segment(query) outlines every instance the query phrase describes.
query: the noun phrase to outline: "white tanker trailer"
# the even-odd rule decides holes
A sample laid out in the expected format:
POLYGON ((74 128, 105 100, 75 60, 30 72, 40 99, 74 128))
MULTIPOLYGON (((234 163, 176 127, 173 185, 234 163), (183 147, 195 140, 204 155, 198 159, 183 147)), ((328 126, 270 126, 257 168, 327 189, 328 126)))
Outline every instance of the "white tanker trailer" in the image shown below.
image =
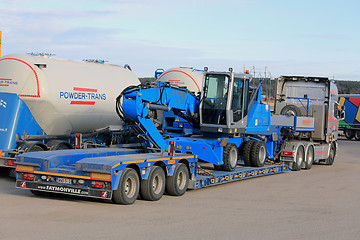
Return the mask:
MULTIPOLYGON (((196 94, 199 93, 202 86, 202 83, 205 71, 187 67, 181 67, 177 68, 172 68, 165 71, 159 76, 158 76, 156 81, 168 82, 171 84, 176 85, 180 87, 185 87, 190 91, 196 94)), ((157 71, 155 75, 156 77, 158 72, 157 71)))
POLYGON ((0 58, 0 166, 12 166, 16 155, 25 151, 31 151, 70 148, 69 140, 65 140, 77 133, 100 133, 96 131, 114 126, 119 129, 122 124, 115 111, 115 101, 117 94, 130 85, 138 85, 139 81, 135 74, 128 69, 120 66, 92 62, 58 59, 50 56, 20 55, 8 55, 0 58))

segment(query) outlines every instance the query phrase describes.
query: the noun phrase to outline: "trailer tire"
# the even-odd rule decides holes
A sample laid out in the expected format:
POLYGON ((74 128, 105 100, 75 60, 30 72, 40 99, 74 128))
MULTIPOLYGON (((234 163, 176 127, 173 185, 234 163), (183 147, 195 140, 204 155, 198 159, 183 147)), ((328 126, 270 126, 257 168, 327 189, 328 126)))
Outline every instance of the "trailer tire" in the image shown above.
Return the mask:
POLYGON ((33 195, 40 196, 45 196, 48 194, 45 192, 36 190, 30 189, 30 191, 33 195))
POLYGON ((267 151, 265 142, 261 141, 256 141, 252 144, 251 155, 251 166, 256 167, 263 167, 265 163, 267 154, 267 151))
POLYGON ((282 115, 299 116, 301 115, 301 112, 299 108, 293 105, 287 105, 281 110, 280 114, 282 115))
POLYGON ((351 140, 354 136, 355 134, 353 130, 349 129, 345 129, 344 132, 345 137, 349 140, 351 140))
POLYGON ((165 187, 166 181, 164 170, 161 167, 157 166, 153 166, 150 171, 148 179, 143 179, 141 182, 141 195, 143 199, 151 201, 158 201, 163 195, 165 191, 165 187))
POLYGON ((40 142, 30 141, 28 142, 22 143, 19 147, 20 150, 24 150, 26 152, 31 152, 42 151, 46 151, 47 149, 47 147, 43 144, 40 142))
POLYGON ((305 164, 304 169, 308 170, 311 169, 312 165, 313 165, 314 157, 314 148, 312 145, 308 147, 305 158, 305 164))
POLYGON ((360 130, 356 130, 354 134, 355 140, 360 141, 360 130))
POLYGON ((176 196, 182 196, 186 191, 188 187, 189 179, 189 173, 188 169, 186 165, 182 163, 178 163, 175 168, 173 176, 168 176, 167 179, 166 186, 166 190, 169 195, 176 196))
POLYGON ((238 149, 236 145, 237 144, 229 143, 224 147, 223 152, 223 160, 224 164, 222 165, 222 169, 225 171, 230 171, 230 172, 234 171, 237 165, 238 157, 238 149))
POLYGON ((138 196, 140 187, 139 178, 137 173, 134 169, 130 168, 125 168, 123 171, 121 176, 119 185, 117 190, 114 190, 113 195, 113 202, 119 204, 128 205, 133 204, 136 200, 138 196))
POLYGON ((247 166, 251 166, 251 153, 252 145, 253 145, 255 141, 253 140, 249 140, 244 143, 244 145, 242 155, 243 155, 244 165, 247 166))
POLYGON ((336 152, 335 145, 333 144, 331 144, 329 155, 327 159, 326 160, 326 165, 333 165, 335 158, 336 152))
POLYGON ((59 150, 72 149, 72 148, 71 144, 65 141, 59 140, 51 140, 46 144, 50 151, 51 150, 59 150))
POLYGON ((299 146, 296 152, 296 158, 294 162, 292 164, 292 170, 295 171, 300 171, 302 167, 302 164, 304 160, 304 155, 305 155, 304 151, 304 147, 303 146, 299 146))

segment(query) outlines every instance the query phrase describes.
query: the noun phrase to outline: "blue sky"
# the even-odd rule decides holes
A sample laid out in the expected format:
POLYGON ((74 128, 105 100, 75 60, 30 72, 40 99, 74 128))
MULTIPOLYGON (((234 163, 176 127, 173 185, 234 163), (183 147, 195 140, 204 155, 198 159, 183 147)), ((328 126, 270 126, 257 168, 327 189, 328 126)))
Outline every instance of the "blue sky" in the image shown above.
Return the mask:
POLYGON ((138 77, 153 76, 155 68, 168 68, 182 66, 188 66, 201 69, 206 65, 211 70, 225 70, 231 67, 238 71, 255 68, 257 72, 263 72, 266 66, 272 77, 289 74, 335 77, 335 79, 360 81, 360 1, 356 0, 305 0, 299 1, 273 0, 269 1, 261 0, 205 0, 172 0, 71 0, 0 0, 0 28, 3 32, 2 54, 37 52, 55 53, 56 57, 72 59, 103 59, 115 64, 129 64, 138 77))

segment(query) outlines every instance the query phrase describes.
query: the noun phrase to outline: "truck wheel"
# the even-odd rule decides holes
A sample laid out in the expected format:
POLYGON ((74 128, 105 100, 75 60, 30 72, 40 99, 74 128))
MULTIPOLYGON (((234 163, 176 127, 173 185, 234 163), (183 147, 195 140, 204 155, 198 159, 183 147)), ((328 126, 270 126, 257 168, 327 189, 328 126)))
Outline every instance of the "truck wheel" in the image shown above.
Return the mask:
POLYGON ((299 108, 293 105, 289 105, 285 106, 281 111, 280 114, 282 115, 299 116, 301 115, 301 112, 299 108))
POLYGON ((46 151, 47 149, 47 147, 43 144, 40 142, 24 142, 26 143, 22 143, 19 147, 20 150, 24 150, 26 152, 31 152, 42 151, 46 151))
POLYGON ((114 191, 113 196, 113 202, 120 204, 128 205, 134 203, 138 196, 139 192, 139 178, 137 173, 134 169, 130 168, 125 168, 122 173, 118 189, 114 191))
POLYGON ((160 199, 163 195, 165 191, 165 180, 166 182, 164 170, 161 167, 157 166, 153 166, 150 171, 148 179, 143 179, 141 182, 141 196, 146 200, 152 201, 156 201, 160 199))
POLYGON ((355 140, 360 141, 360 130, 356 130, 354 134, 355 140))
POLYGON ((353 130, 349 129, 345 129, 344 132, 345 137, 349 140, 351 140, 354 136, 355 134, 353 130))
POLYGON ((265 142, 261 141, 255 141, 252 146, 251 153, 251 166, 256 167, 260 167, 264 166, 267 154, 266 146, 265 142))
POLYGON ((333 165, 335 158, 336 150, 334 144, 331 144, 330 151, 328 158, 326 160, 326 164, 329 165, 333 165))
POLYGON ((178 163, 175 168, 173 176, 171 176, 167 177, 166 188, 166 190, 169 195, 178 196, 182 196, 186 191, 188 187, 189 179, 189 174, 188 169, 186 165, 182 163, 178 163))
POLYGON ((57 150, 72 149, 72 147, 70 143, 60 140, 51 140, 46 144, 50 151, 51 150, 57 150))
POLYGON ((253 140, 249 140, 244 143, 243 153, 242 153, 245 166, 250 166, 251 164, 251 153, 252 145, 253 145, 255 141, 253 140))
POLYGON ((293 165, 292 170, 296 171, 300 171, 302 167, 302 164, 304 160, 304 148, 303 146, 299 146, 296 153, 296 158, 292 165, 293 165))
POLYGON ((311 146, 309 146, 306 154, 305 161, 305 165, 304 169, 308 170, 311 169, 311 168, 313 164, 314 158, 314 148, 311 144, 311 146))
POLYGON ((238 149, 236 145, 232 143, 229 143, 224 147, 223 152, 223 158, 224 164, 222 165, 222 169, 225 171, 234 171, 237 165, 238 157, 238 149))

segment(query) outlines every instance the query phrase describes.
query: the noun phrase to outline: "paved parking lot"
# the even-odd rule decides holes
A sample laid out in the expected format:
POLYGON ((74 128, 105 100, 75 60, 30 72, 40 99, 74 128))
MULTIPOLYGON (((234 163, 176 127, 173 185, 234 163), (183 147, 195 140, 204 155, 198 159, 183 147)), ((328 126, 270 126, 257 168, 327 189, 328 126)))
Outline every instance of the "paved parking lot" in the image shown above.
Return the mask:
POLYGON ((8 177, 5 169, 0 170, 0 201, 1 207, 0 230, 0 239, 69 239, 212 239, 359 239, 360 230, 360 142, 340 140, 337 157, 333 166, 314 165, 310 171, 290 172, 282 174, 246 180, 204 189, 188 191, 183 197, 164 196, 158 203, 139 200, 130 206, 122 206, 95 200, 60 196, 40 197, 32 195, 29 190, 14 189, 14 180, 8 177))

